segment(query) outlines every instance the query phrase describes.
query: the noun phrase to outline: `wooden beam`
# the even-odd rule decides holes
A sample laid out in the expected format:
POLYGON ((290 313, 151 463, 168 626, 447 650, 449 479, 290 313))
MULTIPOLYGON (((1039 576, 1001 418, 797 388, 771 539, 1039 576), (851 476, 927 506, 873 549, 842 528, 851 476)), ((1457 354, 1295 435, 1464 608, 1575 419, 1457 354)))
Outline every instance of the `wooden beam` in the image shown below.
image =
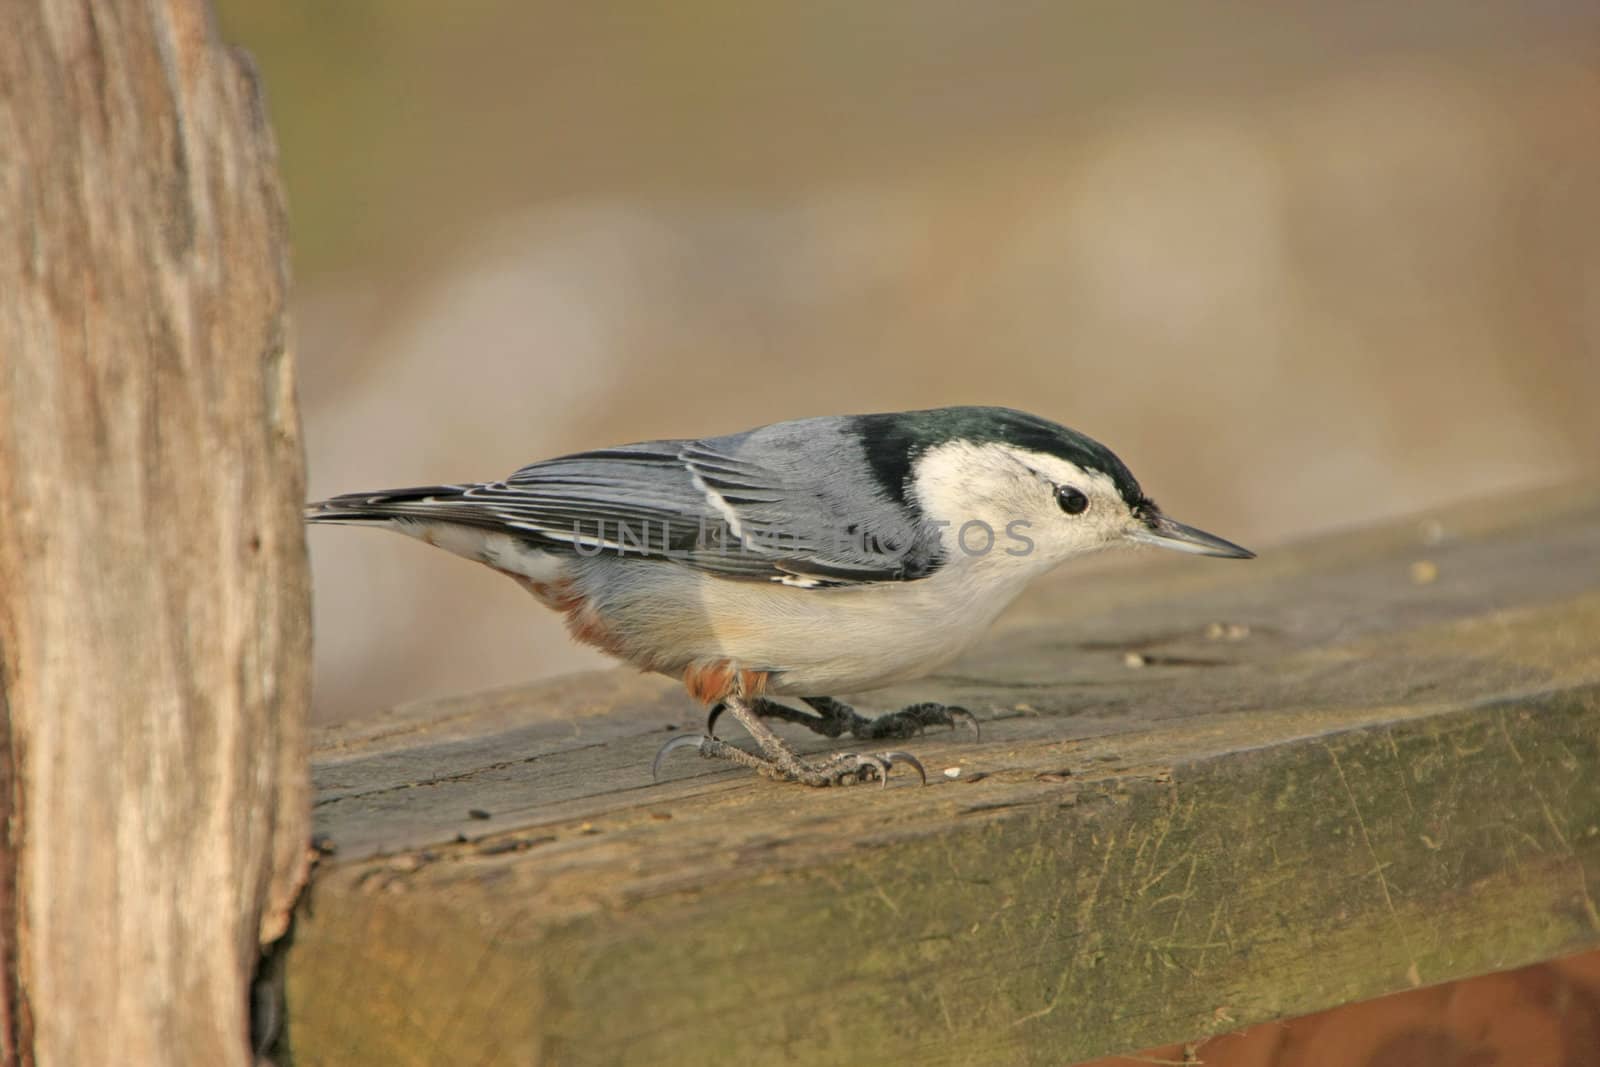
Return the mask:
POLYGON ((309 784, 304 764, 308 658, 307 576, 299 517, 303 467, 286 326, 287 244, 273 142, 249 67, 219 41, 206 6, 196 0, 0 0, 0 503, 0 1064, 250 1064, 250 990, 260 943, 280 935, 304 873, 309 784))
POLYGON ((316 764, 316 825, 339 849, 318 879, 289 964, 290 1013, 297 1064, 918 1062, 1055 1065, 1215 1032, 1600 946, 1600 491, 1590 487, 1498 499, 1419 521, 1322 538, 1239 565, 1173 558, 1091 575, 1066 572, 1038 589, 985 645, 941 676, 873 698, 881 708, 915 697, 961 701, 985 719, 982 739, 940 731, 908 744, 931 768, 933 783, 816 791, 776 784, 686 756, 652 785, 649 758, 675 728, 697 728, 699 713, 667 682, 610 672, 410 708, 323 735, 316 764))

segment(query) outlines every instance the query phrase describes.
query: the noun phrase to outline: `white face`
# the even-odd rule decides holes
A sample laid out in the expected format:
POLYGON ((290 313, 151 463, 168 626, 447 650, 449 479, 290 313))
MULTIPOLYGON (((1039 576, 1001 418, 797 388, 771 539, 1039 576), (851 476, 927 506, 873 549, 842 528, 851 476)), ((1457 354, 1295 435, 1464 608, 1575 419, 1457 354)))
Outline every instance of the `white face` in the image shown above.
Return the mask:
POLYGON ((913 481, 925 517, 947 524, 940 529, 948 560, 970 559, 975 564, 1038 573, 1071 558, 1125 541, 1141 525, 1106 474, 1088 471, 1058 457, 1006 445, 953 442, 931 449, 917 460, 913 481), (985 551, 989 531, 993 531, 993 544, 985 551), (1081 502, 1070 491, 1082 494, 1081 502))

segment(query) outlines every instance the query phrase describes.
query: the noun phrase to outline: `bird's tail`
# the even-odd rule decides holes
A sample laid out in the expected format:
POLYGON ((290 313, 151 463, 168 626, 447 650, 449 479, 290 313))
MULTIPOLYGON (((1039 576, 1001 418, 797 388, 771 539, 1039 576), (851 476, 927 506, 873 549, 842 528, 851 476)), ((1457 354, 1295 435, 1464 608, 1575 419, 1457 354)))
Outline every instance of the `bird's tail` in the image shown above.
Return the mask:
POLYGON ((487 509, 471 501, 468 491, 477 487, 468 485, 440 485, 369 492, 348 493, 305 505, 303 515, 305 522, 355 525, 374 524, 401 527, 419 523, 439 523, 491 529, 501 525, 501 521, 487 509))

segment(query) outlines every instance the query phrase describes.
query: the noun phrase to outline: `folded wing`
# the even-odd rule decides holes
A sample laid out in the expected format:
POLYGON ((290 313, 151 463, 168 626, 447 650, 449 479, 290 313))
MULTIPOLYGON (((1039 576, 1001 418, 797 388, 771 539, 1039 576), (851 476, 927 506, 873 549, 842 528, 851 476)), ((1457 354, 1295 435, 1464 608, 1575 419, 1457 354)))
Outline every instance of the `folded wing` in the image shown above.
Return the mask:
MULTIPOLYGON (((933 552, 903 509, 890 501, 841 492, 841 487, 859 483, 801 457, 741 455, 741 437, 706 441, 659 441, 581 453, 528 465, 502 481, 349 494, 309 506, 306 518, 318 522, 412 521, 445 523, 507 533, 545 550, 589 556, 604 554, 665 559, 727 579, 774 581, 809 589, 923 577, 932 570, 933 552)), ((833 466, 848 462, 848 457, 832 456, 833 466)))

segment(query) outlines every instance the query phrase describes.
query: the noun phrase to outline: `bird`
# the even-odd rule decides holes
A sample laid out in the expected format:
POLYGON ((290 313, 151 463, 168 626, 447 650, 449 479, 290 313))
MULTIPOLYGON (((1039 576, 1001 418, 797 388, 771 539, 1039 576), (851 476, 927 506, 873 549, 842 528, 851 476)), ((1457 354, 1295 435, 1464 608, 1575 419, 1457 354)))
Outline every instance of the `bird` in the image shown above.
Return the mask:
POLYGON ((704 733, 681 733, 657 752, 653 775, 669 753, 685 749, 745 766, 770 779, 822 786, 889 780, 892 767, 905 764, 927 782, 921 761, 906 751, 846 752, 819 759, 801 758, 766 720, 798 723, 826 736, 880 741, 913 737, 931 725, 979 727, 967 709, 929 701, 871 718, 836 698, 926 676, 967 649, 1032 582, 1068 560, 1118 545, 1146 545, 1223 558, 1253 558, 1246 548, 1167 517, 1113 451, 1084 434, 1022 410, 988 406, 953 406, 921 410, 798 418, 721 436, 651 441, 594 449, 528 464, 502 480, 343 494, 305 506, 306 522, 384 526, 506 574, 563 617, 571 637, 645 671, 676 677, 709 712, 704 733), (755 753, 718 738, 714 728, 721 713, 731 713, 756 742, 755 753))

